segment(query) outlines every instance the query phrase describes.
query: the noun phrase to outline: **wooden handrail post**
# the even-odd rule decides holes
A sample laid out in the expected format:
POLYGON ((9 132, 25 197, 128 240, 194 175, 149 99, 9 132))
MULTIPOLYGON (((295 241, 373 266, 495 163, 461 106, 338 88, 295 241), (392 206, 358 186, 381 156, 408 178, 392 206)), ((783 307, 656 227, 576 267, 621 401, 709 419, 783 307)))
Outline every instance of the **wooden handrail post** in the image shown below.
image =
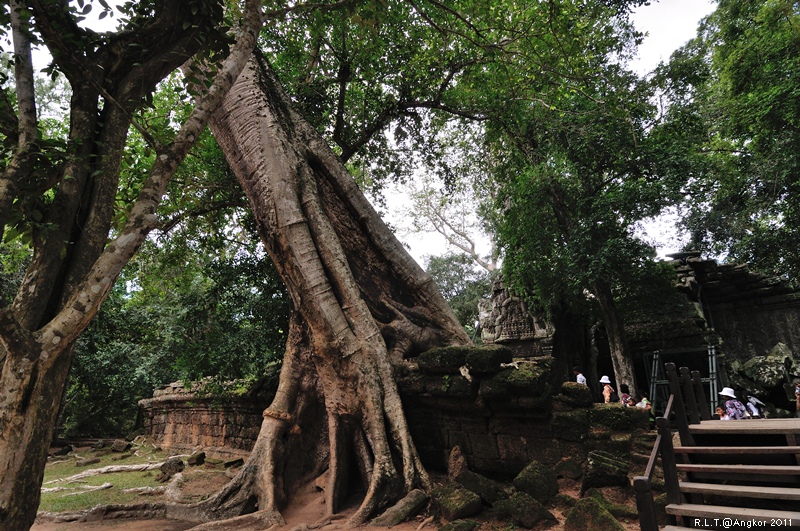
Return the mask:
POLYGON ((691 377, 700 417, 701 420, 710 420, 711 418, 710 410, 703 386, 701 377, 699 371, 695 370, 691 372, 691 377))
POLYGON ((684 396, 689 419, 689 424, 700 424, 700 417, 698 412, 697 403, 692 382, 688 367, 681 367, 680 370, 682 383, 683 381, 684 396))
POLYGON ((679 480, 677 472, 675 452, 672 441, 672 435, 668 420, 660 416, 656 421, 658 432, 661 437, 661 443, 660 447, 662 467, 664 475, 666 493, 668 502, 674 504, 678 504, 682 502, 679 486, 679 480))
POLYGON ((652 496, 651 482, 649 478, 642 476, 638 476, 634 478, 633 483, 636 495, 636 504, 639 515, 640 527, 641 531, 658 531, 658 521, 656 511, 655 503, 652 496))
POLYGON ((679 381, 677 371, 674 363, 666 363, 665 366, 669 383, 670 392, 675 397, 673 407, 676 422, 682 446, 693 445, 693 439, 689 433, 685 406, 682 397, 683 395, 679 381))

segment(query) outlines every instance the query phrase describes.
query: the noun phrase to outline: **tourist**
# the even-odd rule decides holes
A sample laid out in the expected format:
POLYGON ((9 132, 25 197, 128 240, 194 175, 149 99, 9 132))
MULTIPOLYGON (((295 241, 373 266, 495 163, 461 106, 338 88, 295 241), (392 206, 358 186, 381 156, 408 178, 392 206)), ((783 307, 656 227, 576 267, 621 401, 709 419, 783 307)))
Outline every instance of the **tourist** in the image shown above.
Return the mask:
POLYGON ((637 394, 638 401, 635 405, 635 407, 642 409, 648 412, 649 419, 651 428, 655 427, 655 412, 652 407, 652 404, 648 397, 648 393, 644 389, 640 389, 637 394))
POLYGON ((724 387, 722 391, 718 393, 722 397, 726 399, 723 405, 726 414, 730 420, 740 420, 749 416, 745 407, 737 398, 732 388, 728 387, 724 387))
POLYGON ((724 409, 723 408, 718 406, 715 411, 720 420, 730 420, 730 417, 726 414, 724 409))
POLYGON ((624 407, 628 407, 631 398, 630 393, 629 386, 625 384, 620 384, 620 400, 623 406, 624 407))
POLYGON ((797 382, 795 388, 796 410, 795 416, 799 418, 800 418, 800 382, 797 382))
POLYGON ((587 385, 587 381, 585 376, 582 373, 582 372, 579 367, 576 366, 573 368, 573 372, 576 377, 576 382, 583 385, 587 385))
POLYGON ((611 401, 612 395, 616 393, 616 392, 612 386, 609 377, 604 375, 600 380, 600 383, 603 384, 602 394, 604 398, 604 403, 610 403, 611 401))

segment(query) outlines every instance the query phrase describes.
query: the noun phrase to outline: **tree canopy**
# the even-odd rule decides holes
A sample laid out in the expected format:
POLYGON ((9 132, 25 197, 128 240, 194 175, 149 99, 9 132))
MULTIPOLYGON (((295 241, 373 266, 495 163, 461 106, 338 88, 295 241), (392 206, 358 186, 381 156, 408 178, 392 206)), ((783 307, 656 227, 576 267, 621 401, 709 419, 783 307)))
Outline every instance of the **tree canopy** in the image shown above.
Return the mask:
POLYGON ((750 263, 761 271, 798 278, 800 265, 796 244, 799 224, 798 186, 800 142, 800 92, 797 79, 800 72, 800 13, 795 2, 787 0, 754 2, 735 0, 720 0, 716 10, 701 23, 697 37, 673 55, 668 64, 659 69, 655 78, 662 88, 667 107, 664 135, 683 149, 673 158, 674 170, 686 174, 688 179, 685 225, 691 236, 690 247, 735 261, 750 263))

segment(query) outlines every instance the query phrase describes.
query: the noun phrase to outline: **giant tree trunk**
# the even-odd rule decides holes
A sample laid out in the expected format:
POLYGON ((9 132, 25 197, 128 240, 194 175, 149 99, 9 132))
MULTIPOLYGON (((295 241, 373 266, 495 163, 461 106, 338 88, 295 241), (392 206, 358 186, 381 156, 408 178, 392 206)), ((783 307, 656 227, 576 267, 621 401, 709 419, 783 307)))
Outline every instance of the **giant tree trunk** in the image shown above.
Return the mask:
POLYGON ((256 218, 260 234, 290 293, 294 310, 278 392, 272 404, 266 409, 258 440, 245 467, 233 481, 204 506, 218 519, 256 510, 277 513, 293 488, 328 469, 327 508, 332 513, 339 508, 356 470, 365 490, 363 501, 348 523, 359 524, 413 488, 430 486, 409 433, 394 376, 394 366, 420 352, 438 345, 469 343, 467 336, 431 280, 404 250, 360 192, 352 178, 315 130, 293 109, 265 60, 255 57, 241 76, 212 121, 213 131, 247 195, 256 218))

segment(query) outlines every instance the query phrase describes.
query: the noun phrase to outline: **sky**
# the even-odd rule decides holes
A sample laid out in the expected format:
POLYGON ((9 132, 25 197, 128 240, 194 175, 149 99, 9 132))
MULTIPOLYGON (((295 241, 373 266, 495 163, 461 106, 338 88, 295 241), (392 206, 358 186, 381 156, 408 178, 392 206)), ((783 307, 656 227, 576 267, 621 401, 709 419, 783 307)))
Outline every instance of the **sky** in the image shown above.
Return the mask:
MULTIPOLYGON (((662 0, 653 2, 648 6, 642 6, 634 11, 632 18, 638 30, 647 34, 639 49, 638 58, 631 65, 639 74, 646 74, 656 67, 659 62, 668 60, 672 52, 694 37, 699 21, 713 11, 715 4, 708 0, 662 0)), ((388 211, 383 218, 397 229, 397 235, 417 262, 424 266, 428 256, 439 256, 448 251, 447 244, 443 237, 435 233, 414 233, 409 228, 410 224, 404 216, 403 211, 409 210, 409 202, 402 190, 395 187, 387 191, 386 196, 391 198, 388 211)), ((642 231, 645 239, 656 245, 658 256, 663 257, 670 253, 679 251, 683 240, 683 235, 677 233, 675 229, 676 214, 672 213, 653 220, 642 223, 642 231)), ((487 252, 489 247, 488 242, 484 242, 483 252, 487 252)))

